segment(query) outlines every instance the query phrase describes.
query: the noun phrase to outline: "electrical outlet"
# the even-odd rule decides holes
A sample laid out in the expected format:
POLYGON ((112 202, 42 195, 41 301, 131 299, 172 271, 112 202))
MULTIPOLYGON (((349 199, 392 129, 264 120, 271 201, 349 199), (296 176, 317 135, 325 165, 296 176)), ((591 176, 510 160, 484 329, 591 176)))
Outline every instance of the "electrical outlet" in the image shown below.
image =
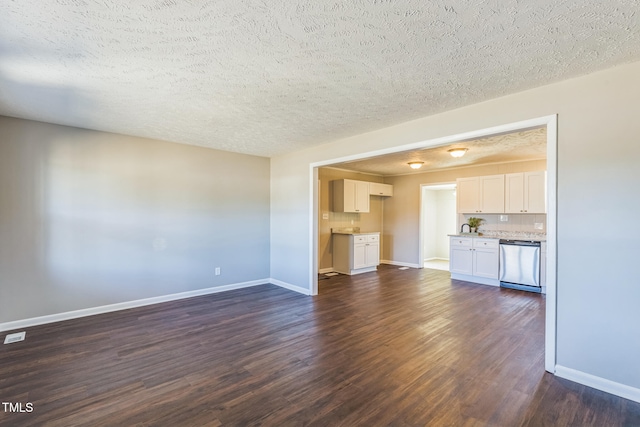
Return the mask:
POLYGON ((500 221, 503 222, 507 222, 508 220, 508 215, 500 215, 500 221))
POLYGON ((543 223, 534 223, 534 229, 541 230, 543 230, 543 223))
POLYGON ((215 275, 217 276, 221 274, 221 270, 220 267, 216 267, 215 270, 215 275))
POLYGON ((328 220, 329 218, 329 214, 327 213, 323 213, 322 215, 322 219, 324 220, 328 220))

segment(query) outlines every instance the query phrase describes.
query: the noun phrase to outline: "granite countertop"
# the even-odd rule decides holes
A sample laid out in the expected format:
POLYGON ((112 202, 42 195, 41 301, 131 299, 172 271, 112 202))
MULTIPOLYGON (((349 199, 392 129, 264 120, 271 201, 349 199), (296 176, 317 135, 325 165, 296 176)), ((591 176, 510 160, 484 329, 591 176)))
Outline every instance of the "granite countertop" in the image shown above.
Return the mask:
POLYGON ((473 233, 462 233, 450 234, 447 236, 454 237, 465 237, 484 238, 501 239, 516 240, 537 241, 542 242, 547 240, 546 233, 520 232, 494 231, 485 231, 487 232, 473 233))
POLYGON ((369 232, 361 231, 359 227, 349 227, 347 228, 332 228, 331 231, 332 234, 338 234, 359 235, 378 234, 381 232, 377 232, 371 231, 369 232))

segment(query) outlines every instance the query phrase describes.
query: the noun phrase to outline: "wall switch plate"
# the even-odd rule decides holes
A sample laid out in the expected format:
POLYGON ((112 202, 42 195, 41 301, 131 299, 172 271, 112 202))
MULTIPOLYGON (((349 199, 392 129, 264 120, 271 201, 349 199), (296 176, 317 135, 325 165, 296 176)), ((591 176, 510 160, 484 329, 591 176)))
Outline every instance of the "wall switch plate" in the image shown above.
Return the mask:
POLYGON ((500 215, 500 221, 503 222, 507 222, 508 220, 508 215, 500 215))
POLYGON ((217 276, 221 274, 221 270, 220 267, 216 267, 215 270, 215 275, 217 276))
POLYGON ((543 223, 534 223, 534 229, 541 230, 543 230, 543 223))

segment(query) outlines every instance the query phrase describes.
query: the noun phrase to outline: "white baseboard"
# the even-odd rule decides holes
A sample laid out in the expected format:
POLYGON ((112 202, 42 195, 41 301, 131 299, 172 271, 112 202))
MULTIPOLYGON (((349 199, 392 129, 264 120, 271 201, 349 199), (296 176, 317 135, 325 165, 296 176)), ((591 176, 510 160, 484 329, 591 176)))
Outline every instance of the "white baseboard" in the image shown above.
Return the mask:
POLYGON ((406 267, 417 268, 422 268, 422 265, 418 264, 401 262, 388 260, 380 260, 380 263, 383 264, 406 267))
POLYGON ((640 389, 619 383, 599 377, 576 370, 559 365, 556 365, 555 375, 559 377, 573 381, 577 383, 591 387, 602 391, 640 403, 640 389))
POLYGON ((424 262, 433 261, 449 261, 449 258, 435 257, 431 257, 433 258, 428 258, 424 259, 424 262))
POLYGON ((299 286, 291 284, 273 278, 269 278, 269 283, 279 286, 286 289, 300 293, 306 295, 311 295, 311 291, 308 289, 303 288, 299 286))
POLYGON ((324 274, 329 273, 334 271, 333 267, 331 267, 327 268, 319 269, 319 274, 324 274))
POLYGON ((61 313, 14 321, 4 323, 0 323, 0 332, 24 328, 78 318, 133 308, 177 300, 249 287, 271 283, 271 279, 256 280, 190 291, 160 296, 90 308, 61 313))

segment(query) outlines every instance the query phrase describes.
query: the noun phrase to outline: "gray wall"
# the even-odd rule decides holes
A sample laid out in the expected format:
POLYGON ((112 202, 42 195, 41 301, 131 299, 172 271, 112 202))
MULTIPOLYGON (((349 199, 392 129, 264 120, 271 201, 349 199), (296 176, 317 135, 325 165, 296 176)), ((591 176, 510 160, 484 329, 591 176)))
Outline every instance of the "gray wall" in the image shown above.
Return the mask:
MULTIPOLYGON (((637 116, 640 93, 640 62, 623 66, 432 116, 272 158, 271 181, 272 231, 271 246, 271 277, 310 289, 312 285, 310 248, 312 223, 310 164, 490 127, 553 114, 558 114, 557 192, 557 365, 640 390, 640 342, 638 336, 640 289, 638 285, 637 259, 640 230, 634 223, 640 209, 640 200, 637 196, 640 183, 637 161, 640 156, 640 121, 637 116)), ((416 237, 401 235, 390 242, 393 248, 402 248, 401 239, 406 237, 414 249, 418 246, 416 237)), ((394 192, 393 199, 413 210, 411 195, 394 192)), ((417 225, 419 218, 401 217, 397 221, 414 221, 417 225)))
POLYGON ((269 278, 269 184, 270 162, 267 158, 229 153, 203 148, 9 118, 0 116, 0 323, 116 303, 260 279, 269 278), (215 267, 221 267, 221 276, 214 276, 215 267))

